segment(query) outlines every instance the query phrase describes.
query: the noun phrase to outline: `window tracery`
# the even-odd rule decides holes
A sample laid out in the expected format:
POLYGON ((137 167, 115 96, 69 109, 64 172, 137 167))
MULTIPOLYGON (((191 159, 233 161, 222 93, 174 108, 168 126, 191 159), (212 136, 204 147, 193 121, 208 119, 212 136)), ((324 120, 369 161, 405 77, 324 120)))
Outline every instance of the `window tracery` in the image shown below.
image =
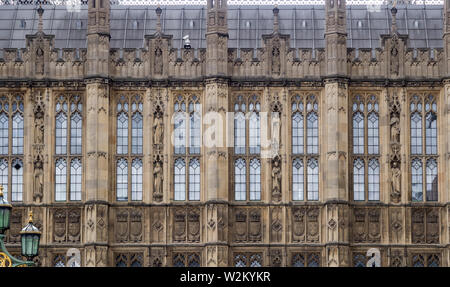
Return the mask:
POLYGON ((261 201, 261 164, 260 155, 261 151, 260 118, 261 107, 260 98, 257 94, 247 93, 249 94, 241 93, 235 96, 234 103, 234 194, 234 200, 239 201, 261 201))
POLYGON ((11 94, 4 94, 0 95, 0 182, 4 188, 3 192, 7 200, 11 202, 19 202, 23 200, 23 153, 24 147, 23 143, 24 129, 24 110, 23 95, 16 93, 11 94))
POLYGON ((201 162, 200 158, 201 146, 201 107, 199 94, 188 94, 186 95, 178 94, 174 101, 174 152, 175 156, 174 161, 174 200, 179 201, 189 200, 190 201, 199 201, 201 193, 201 162))
POLYGON ((291 97, 291 149, 292 157, 291 166, 292 174, 291 172, 292 179, 291 183, 292 187, 292 199, 295 201, 315 201, 319 200, 319 159, 319 117, 318 119, 319 112, 318 99, 316 95, 311 93, 297 93, 291 97))
POLYGON ((80 201, 82 197, 82 136, 83 103, 80 94, 61 94, 56 98, 55 105, 55 196, 55 201, 80 201))
POLYGON ((410 141, 411 163, 411 201, 438 201, 438 186, 437 139, 438 132, 437 129, 437 106, 436 97, 432 94, 425 93, 423 94, 413 94, 410 100, 410 141))
POLYGON ((359 93, 354 95, 352 102, 352 146, 351 150, 353 155, 352 165, 353 197, 354 201, 380 201, 380 175, 379 124, 379 110, 378 97, 370 93, 359 93))
POLYGON ((143 108, 142 95, 134 93, 130 94, 120 94, 117 100, 116 107, 116 112, 117 118, 116 125, 116 135, 117 139, 116 150, 116 201, 143 201, 143 108))

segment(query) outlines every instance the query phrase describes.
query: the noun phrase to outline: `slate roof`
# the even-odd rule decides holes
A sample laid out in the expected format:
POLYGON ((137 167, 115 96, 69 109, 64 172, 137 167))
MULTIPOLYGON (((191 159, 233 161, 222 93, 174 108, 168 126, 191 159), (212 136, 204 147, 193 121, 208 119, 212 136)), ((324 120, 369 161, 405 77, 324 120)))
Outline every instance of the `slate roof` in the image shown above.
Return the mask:
MULTIPOLYGON (((443 5, 398 5, 397 21, 400 33, 409 35, 410 41, 409 46, 413 48, 443 48, 443 5)), ((324 48, 324 5, 297 5, 295 6, 279 6, 279 24, 281 33, 291 35, 291 47, 300 48, 324 48)), ((156 25, 156 6, 137 6, 111 5, 111 48, 142 48, 144 44, 144 35, 154 34, 156 25)), ((273 6, 228 6, 229 48, 257 48, 262 46, 261 34, 271 34, 273 25, 273 6)), ((366 5, 349 5, 347 11, 348 48, 380 48, 380 34, 388 34, 391 24, 391 14, 388 6, 383 6, 376 12, 369 11, 366 5)), ((80 12, 69 12, 65 6, 44 5, 44 33, 55 35, 55 48, 86 48, 87 5, 82 5, 80 12)), ((173 35, 173 48, 180 48, 182 44, 181 37, 189 34, 192 48, 205 48, 206 6, 162 6, 162 27, 164 33, 173 35)), ((25 48, 25 35, 35 33, 37 29, 38 16, 34 5, 0 5, 0 48, 25 48)))

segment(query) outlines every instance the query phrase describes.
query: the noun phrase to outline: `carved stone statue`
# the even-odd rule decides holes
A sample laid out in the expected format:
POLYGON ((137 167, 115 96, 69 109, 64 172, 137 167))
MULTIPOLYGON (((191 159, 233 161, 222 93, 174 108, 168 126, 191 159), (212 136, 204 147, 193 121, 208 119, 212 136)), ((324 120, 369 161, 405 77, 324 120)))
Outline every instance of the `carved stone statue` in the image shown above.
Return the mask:
POLYGON ((279 157, 277 157, 273 160, 272 169, 272 194, 275 200, 278 201, 281 199, 281 170, 280 161, 279 157))
POLYGON ((44 53, 42 49, 42 48, 39 47, 36 51, 35 71, 37 73, 35 74, 40 74, 40 75, 44 74, 44 53))
POLYGON ((154 67, 154 73, 160 75, 163 73, 163 60, 162 51, 158 46, 155 50, 154 67))
POLYGON ((281 135, 281 124, 280 113, 278 112, 273 112, 272 115, 272 128, 271 132, 272 136, 272 148, 273 156, 277 156, 279 151, 281 135))
POLYGON ((272 51, 272 73, 278 75, 280 74, 281 67, 280 58, 280 51, 278 47, 274 47, 272 51))
POLYGON ((153 127, 153 143, 156 144, 162 144, 163 138, 163 127, 162 116, 160 112, 158 110, 155 114, 154 118, 153 127))
POLYGON ((44 129, 43 118, 36 118, 35 121, 34 141, 35 144, 43 144, 44 142, 44 129))
POLYGON ((38 155, 34 163, 34 177, 33 194, 33 198, 36 202, 37 197, 38 198, 42 201, 43 195, 44 179, 43 168, 43 163, 39 155, 38 155))
POLYGON ((397 202, 400 198, 401 192, 401 173, 399 165, 397 161, 393 161, 395 162, 392 162, 391 175, 391 196, 393 200, 397 202))
MULTIPOLYGON (((390 68, 391 74, 396 75, 400 74, 399 73, 399 62, 398 51, 396 47, 394 46, 391 50, 391 55, 390 68)), ((396 44, 395 40, 393 43, 396 44)))
POLYGON ((162 163, 160 159, 158 158, 155 162, 153 173, 154 179, 154 198, 158 201, 162 200, 163 192, 163 176, 162 163))
POLYGON ((399 121, 400 123, 398 116, 394 113, 391 118, 390 124, 391 130, 391 142, 394 142, 399 143, 400 141, 400 134, 399 121))

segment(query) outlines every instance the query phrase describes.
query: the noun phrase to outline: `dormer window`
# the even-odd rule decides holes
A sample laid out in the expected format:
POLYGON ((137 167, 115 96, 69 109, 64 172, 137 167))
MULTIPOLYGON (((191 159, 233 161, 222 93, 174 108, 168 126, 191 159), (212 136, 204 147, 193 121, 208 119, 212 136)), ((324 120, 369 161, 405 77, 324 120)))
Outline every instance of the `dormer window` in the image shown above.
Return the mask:
POLYGON ((132 24, 132 29, 134 29, 134 30, 138 29, 139 25, 139 22, 136 20, 134 20, 132 24))
POLYGON ((81 28, 82 30, 82 25, 83 27, 82 22, 81 20, 77 20, 75 26, 76 24, 76 29, 80 30, 81 28))
POLYGON ((26 27, 26 22, 23 18, 21 21, 20 19, 20 28, 21 28, 25 29, 26 27))
POLYGON ((249 29, 251 28, 251 22, 250 21, 246 21, 245 26, 248 30, 249 29))
POLYGON ((357 26, 360 30, 363 26, 363 25, 362 21, 358 21, 357 24, 357 26))
POLYGON ((415 19, 414 24, 415 29, 419 29, 419 22, 420 21, 416 20, 415 19))

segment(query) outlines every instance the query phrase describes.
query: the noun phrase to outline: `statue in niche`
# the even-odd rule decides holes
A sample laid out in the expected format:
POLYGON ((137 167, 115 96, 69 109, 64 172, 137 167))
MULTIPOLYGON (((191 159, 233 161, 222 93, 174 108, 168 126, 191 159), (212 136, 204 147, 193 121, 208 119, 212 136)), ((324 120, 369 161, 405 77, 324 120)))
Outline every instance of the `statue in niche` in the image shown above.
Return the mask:
POLYGON ((34 177, 33 194, 33 198, 36 202, 37 197, 38 198, 42 201, 43 194, 44 180, 43 167, 43 163, 40 155, 38 155, 34 163, 34 177))
POLYGON ((392 175, 391 180, 391 196, 397 203, 400 198, 401 192, 401 173, 398 161, 393 161, 391 171, 392 175))
POLYGON ((275 200, 279 201, 281 198, 281 172, 280 159, 278 156, 273 159, 272 166, 272 193, 275 200))
POLYGON ((36 74, 44 74, 44 52, 41 47, 38 47, 37 51, 36 49, 36 55, 35 70, 36 74))
POLYGON ((281 124, 280 113, 277 107, 276 107, 272 113, 272 131, 271 129, 272 136, 272 154, 273 156, 277 156, 279 152, 281 135, 281 124))
POLYGON ((163 128, 162 113, 159 105, 156 107, 156 111, 154 115, 153 130, 153 143, 156 144, 162 144, 163 138, 163 128))
POLYGON ((280 60, 280 52, 279 48, 275 46, 272 51, 272 73, 278 75, 280 74, 281 65, 280 60))
POLYGON ((400 121, 398 116, 395 112, 394 114, 393 112, 390 123, 391 131, 391 142, 398 143, 400 142, 400 130, 399 125, 400 121))
POLYGON ((43 144, 44 136, 44 129, 43 118, 39 117, 38 116, 35 120, 35 124, 34 139, 35 144, 43 144))
MULTIPOLYGON (((396 75, 398 75, 399 71, 399 62, 398 51, 395 45, 393 46, 391 50, 391 64, 390 71, 391 69, 391 74, 396 75)), ((394 44, 398 43, 395 41, 394 41, 393 44, 394 44)))
POLYGON ((162 50, 158 46, 155 50, 154 66, 154 70, 155 74, 157 74, 161 75, 163 72, 163 61, 162 50))
POLYGON ((163 185, 163 177, 162 162, 158 156, 154 163, 154 168, 153 172, 154 178, 154 198, 159 201, 162 199, 163 193, 163 189, 162 191, 163 185))

